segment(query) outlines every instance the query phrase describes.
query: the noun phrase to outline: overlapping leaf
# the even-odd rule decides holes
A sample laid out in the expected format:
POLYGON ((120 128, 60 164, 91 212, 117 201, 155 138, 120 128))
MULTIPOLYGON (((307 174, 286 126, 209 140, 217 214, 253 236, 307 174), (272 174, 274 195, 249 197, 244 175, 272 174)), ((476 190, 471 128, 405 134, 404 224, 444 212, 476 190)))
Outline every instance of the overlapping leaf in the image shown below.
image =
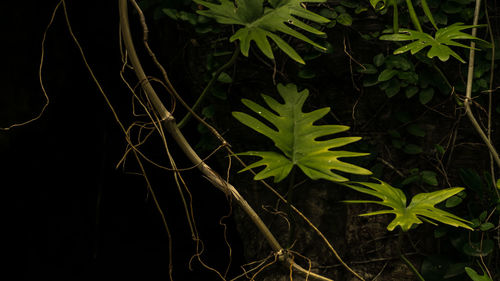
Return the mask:
POLYGON ((461 23, 455 23, 455 24, 437 30, 434 37, 426 33, 408 29, 400 29, 400 33, 385 35, 380 36, 380 40, 399 41, 415 41, 411 43, 399 48, 394 51, 394 54, 400 54, 409 51, 414 54, 425 48, 430 46, 430 49, 426 55, 430 58, 437 56, 442 61, 447 61, 451 55, 458 60, 464 63, 465 61, 455 52, 448 46, 453 46, 467 48, 471 47, 455 41, 454 40, 466 39, 471 40, 479 40, 487 44, 487 42, 464 32, 462 30, 481 26, 468 25, 464 25, 461 23))
POLYGON ((283 104, 266 95, 262 95, 265 102, 274 112, 267 109, 252 101, 245 99, 241 100, 245 105, 273 125, 275 130, 259 120, 245 113, 239 112, 233 112, 233 116, 245 125, 270 138, 282 153, 274 152, 251 151, 240 154, 260 157, 262 159, 250 165, 242 171, 262 166, 266 166, 253 179, 258 180, 274 176, 275 183, 283 180, 290 172, 294 165, 298 166, 304 173, 312 179, 324 179, 337 182, 347 181, 348 179, 332 171, 333 170, 349 173, 366 175, 372 172, 355 165, 340 161, 339 158, 346 157, 354 157, 368 155, 363 153, 344 151, 335 151, 331 150, 359 140, 361 137, 342 137, 319 141, 315 139, 349 130, 348 126, 334 125, 314 125, 314 123, 328 113, 330 109, 327 107, 306 113, 302 112, 302 107, 308 96, 308 89, 299 92, 294 84, 283 85, 279 84, 277 88, 285 103, 283 104))
POLYGON ((393 187, 382 181, 378 181, 381 183, 357 182, 353 184, 346 184, 351 188, 363 193, 371 195, 382 199, 382 201, 360 200, 356 200, 344 201, 348 203, 373 203, 392 208, 391 210, 383 210, 360 215, 367 216, 383 214, 395 214, 396 216, 386 228, 390 231, 394 230, 399 225, 404 231, 408 231, 413 224, 421 224, 423 220, 433 223, 432 220, 457 227, 461 227, 472 230, 468 221, 443 210, 436 208, 435 205, 462 191, 465 188, 450 188, 428 193, 419 193, 413 197, 409 205, 407 205, 407 200, 405 194, 399 189, 393 187))
POLYGON ((276 33, 278 31, 290 35, 321 49, 325 49, 324 47, 314 42, 301 33, 289 26, 291 25, 317 35, 324 35, 325 33, 302 22, 298 17, 319 23, 327 23, 329 20, 304 8, 300 3, 323 2, 326 0, 268 0, 270 7, 265 7, 263 1, 265 0, 237 0, 234 2, 227 0, 219 0, 221 4, 216 4, 201 0, 195 0, 193 1, 208 8, 208 10, 199 10, 198 13, 205 16, 213 18, 220 23, 242 25, 230 39, 231 42, 239 40, 241 52, 246 56, 248 56, 250 45, 253 40, 259 49, 270 59, 274 59, 274 57, 268 37, 283 51, 294 60, 304 64, 303 60, 297 52, 276 33))

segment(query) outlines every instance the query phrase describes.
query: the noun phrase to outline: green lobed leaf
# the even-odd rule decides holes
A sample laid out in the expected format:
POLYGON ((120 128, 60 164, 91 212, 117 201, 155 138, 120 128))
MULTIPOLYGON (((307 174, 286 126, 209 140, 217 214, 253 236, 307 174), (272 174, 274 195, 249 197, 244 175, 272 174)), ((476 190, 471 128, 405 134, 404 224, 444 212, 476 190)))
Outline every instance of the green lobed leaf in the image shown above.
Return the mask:
POLYGON ((379 38, 382 40, 397 41, 415 41, 395 50, 393 54, 399 54, 410 51, 412 55, 427 47, 431 47, 427 53, 428 58, 438 57, 442 61, 447 61, 451 56, 464 63, 466 62, 448 46, 453 46, 467 48, 471 48, 468 46, 453 40, 467 39, 465 40, 477 40, 489 44, 483 40, 466 33, 462 32, 462 30, 476 27, 481 27, 484 25, 464 25, 461 23, 456 23, 444 28, 438 29, 433 37, 426 33, 414 30, 406 29, 400 29, 400 33, 383 35, 379 38))
POLYGON ((264 7, 264 0, 237 0, 234 2, 227 0, 219 0, 220 5, 202 0, 192 0, 195 2, 209 9, 203 10, 196 11, 200 14, 207 17, 213 18, 218 22, 224 24, 233 24, 241 26, 230 39, 230 42, 240 40, 240 48, 243 55, 248 56, 252 40, 262 52, 270 59, 274 59, 274 57, 269 40, 270 39, 283 51, 294 60, 304 65, 304 61, 296 51, 276 33, 279 32, 287 34, 310 44, 321 49, 325 48, 316 43, 303 34, 288 25, 291 25, 316 35, 325 35, 325 33, 303 22, 299 18, 318 23, 329 23, 329 19, 305 9, 301 4, 313 2, 323 2, 326 0, 268 0, 272 7, 264 7))
POLYGON ((447 199, 463 190, 463 188, 449 188, 433 192, 425 193, 420 193, 414 196, 408 206, 405 194, 399 189, 393 187, 379 179, 379 183, 363 182, 355 182, 351 184, 345 184, 349 187, 360 192, 380 198, 382 201, 356 200, 344 201, 348 203, 373 203, 392 208, 389 210, 382 210, 360 215, 367 216, 382 214, 395 214, 394 220, 390 222, 387 228, 390 231, 394 230, 397 226, 401 227, 403 231, 407 231, 415 224, 421 224, 425 220, 430 222, 435 221, 457 227, 461 227, 472 230, 468 221, 445 211, 436 208, 435 205, 447 199))
POLYGON ((432 88, 428 88, 421 90, 419 94, 419 99, 420 103, 424 105, 431 101, 434 95, 434 89, 432 88))
POLYGON ((256 156, 262 158, 239 172, 262 166, 266 166, 253 178, 256 180, 273 177, 275 182, 283 180, 291 170, 294 165, 298 166, 310 179, 324 179, 337 182, 343 182, 349 180, 331 170, 347 173, 366 175, 372 174, 369 170, 339 160, 339 158, 365 156, 367 153, 332 150, 359 140, 361 137, 342 137, 319 141, 315 139, 346 131, 350 127, 338 125, 314 125, 315 122, 324 116, 331 110, 327 107, 306 113, 302 112, 302 108, 308 96, 308 90, 298 91, 294 84, 283 85, 278 83, 278 91, 285 103, 280 103, 268 95, 261 95, 270 110, 248 99, 242 99, 243 104, 275 127, 270 127, 256 118, 248 114, 240 112, 233 112, 233 116, 240 122, 258 132, 270 138, 282 153, 273 152, 251 151, 240 154, 243 155, 256 156))

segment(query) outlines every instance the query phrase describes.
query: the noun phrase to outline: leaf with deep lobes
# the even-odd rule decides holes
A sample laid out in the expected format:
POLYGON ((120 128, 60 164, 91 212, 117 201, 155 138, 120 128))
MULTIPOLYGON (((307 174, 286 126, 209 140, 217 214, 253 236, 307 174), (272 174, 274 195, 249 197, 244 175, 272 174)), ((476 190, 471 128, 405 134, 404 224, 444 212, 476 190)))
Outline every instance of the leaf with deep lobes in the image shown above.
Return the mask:
POLYGON ((308 43, 321 50, 325 50, 324 47, 311 40, 304 34, 290 27, 290 25, 316 35, 325 35, 325 33, 305 23, 302 19, 321 24, 330 22, 329 19, 308 10, 301 5, 302 3, 317 2, 323 2, 326 0, 275 0, 269 1, 272 7, 264 7, 264 0, 237 0, 234 2, 227 0, 219 0, 220 4, 213 3, 201 0, 193 0, 198 4, 205 6, 208 9, 196 11, 200 14, 207 17, 213 18, 220 23, 238 25, 239 29, 230 38, 230 42, 239 41, 242 54, 248 56, 251 43, 253 41, 266 57, 274 60, 274 55, 270 43, 272 41, 284 52, 293 59, 298 62, 304 64, 304 60, 300 56, 289 44, 278 35, 278 32, 287 34, 308 43))
POLYGON ((399 189, 393 187, 382 181, 378 183, 364 182, 355 182, 351 184, 347 184, 348 187, 358 191, 381 199, 381 201, 365 200, 356 200, 344 201, 348 203, 374 203, 391 208, 360 215, 367 216, 383 214, 394 214, 395 218, 389 224, 386 228, 390 231, 394 230, 397 226, 401 227, 403 231, 407 231, 415 224, 421 224, 424 220, 429 222, 436 221, 456 227, 460 227, 472 230, 468 221, 443 210, 436 208, 435 205, 449 198, 462 191, 465 188, 449 188, 427 193, 420 193, 414 196, 408 206, 405 194, 399 189))
POLYGON ((334 134, 346 131, 350 127, 338 125, 313 125, 330 111, 328 107, 309 112, 302 112, 302 108, 308 96, 308 90, 298 91, 294 84, 283 85, 279 83, 278 91, 285 103, 280 103, 270 96, 261 95, 270 110, 248 99, 242 99, 243 104, 275 127, 273 128, 251 115, 241 112, 233 112, 233 116, 243 124, 270 138, 282 153, 263 151, 251 151, 240 154, 258 157, 262 158, 241 171, 262 166, 266 167, 255 176, 255 180, 273 177, 275 182, 283 180, 289 173, 293 166, 298 166, 310 179, 324 179, 337 182, 347 181, 348 179, 334 171, 346 173, 365 175, 372 174, 369 170, 360 167, 340 160, 340 158, 364 156, 368 153, 343 151, 335 149, 357 141, 361 137, 343 137, 324 140, 316 140, 334 134))

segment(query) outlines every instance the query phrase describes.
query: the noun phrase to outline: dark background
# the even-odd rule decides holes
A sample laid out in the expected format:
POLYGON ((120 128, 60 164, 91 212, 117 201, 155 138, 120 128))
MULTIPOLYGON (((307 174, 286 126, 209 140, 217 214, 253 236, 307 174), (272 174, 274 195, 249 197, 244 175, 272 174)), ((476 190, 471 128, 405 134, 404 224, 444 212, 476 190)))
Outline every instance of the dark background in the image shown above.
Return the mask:
MULTIPOLYGON (((2 252, 9 262, 7 268, 15 274, 12 280, 88 280, 130 278, 140 278, 144 280, 168 280, 168 237, 142 177, 125 173, 114 168, 126 148, 122 133, 85 67, 76 46, 69 35, 61 6, 47 36, 45 61, 42 75, 51 102, 41 119, 27 125, 0 132, 0 150, 2 198, 4 208, 2 228, 4 234, 2 252)), ((3 43, 4 47, 0 89, 0 127, 6 127, 13 123, 30 119, 38 113, 44 102, 38 78, 42 36, 57 1, 8 1, 2 9, 3 43)), ((73 29, 85 52, 89 63, 120 116, 126 122, 130 111, 130 95, 118 76, 121 65, 119 48, 117 1, 68 1, 68 10, 73 29)), ((195 261, 193 273, 187 269, 188 260, 195 252, 176 187, 169 172, 153 170, 150 175, 173 236, 174 280, 210 280, 213 274, 203 270, 195 261)), ((219 219, 228 212, 228 204, 223 194, 212 187, 194 172, 185 174, 194 196, 194 207, 200 234, 206 245, 205 259, 211 265, 222 271, 228 259, 219 219)), ((240 265, 241 253, 232 222, 226 220, 233 245, 233 260, 240 265)), ((179 165, 189 165, 181 160, 179 165)), ((154 147, 146 151, 154 153, 154 147)))

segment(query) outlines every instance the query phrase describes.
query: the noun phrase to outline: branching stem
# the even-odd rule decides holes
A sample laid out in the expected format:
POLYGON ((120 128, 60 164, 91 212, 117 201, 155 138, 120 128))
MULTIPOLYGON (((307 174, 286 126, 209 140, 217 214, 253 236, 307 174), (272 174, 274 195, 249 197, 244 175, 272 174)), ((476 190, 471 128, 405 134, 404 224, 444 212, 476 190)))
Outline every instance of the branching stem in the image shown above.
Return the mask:
MULTIPOLYGON (((474 70, 475 52, 475 42, 471 40, 470 46, 468 72, 467 78, 466 93, 466 97, 464 103, 466 114, 470 120, 473 126, 488 148, 494 160, 500 169, 500 158, 495 148, 488 137, 480 126, 472 112, 470 104, 471 102, 472 86, 474 70)), ((480 0, 476 0, 476 2, 473 21, 473 25, 477 25, 478 23, 479 14, 481 2, 480 0)), ((477 28, 473 27, 471 33, 472 36, 476 36, 477 32, 477 28)))

